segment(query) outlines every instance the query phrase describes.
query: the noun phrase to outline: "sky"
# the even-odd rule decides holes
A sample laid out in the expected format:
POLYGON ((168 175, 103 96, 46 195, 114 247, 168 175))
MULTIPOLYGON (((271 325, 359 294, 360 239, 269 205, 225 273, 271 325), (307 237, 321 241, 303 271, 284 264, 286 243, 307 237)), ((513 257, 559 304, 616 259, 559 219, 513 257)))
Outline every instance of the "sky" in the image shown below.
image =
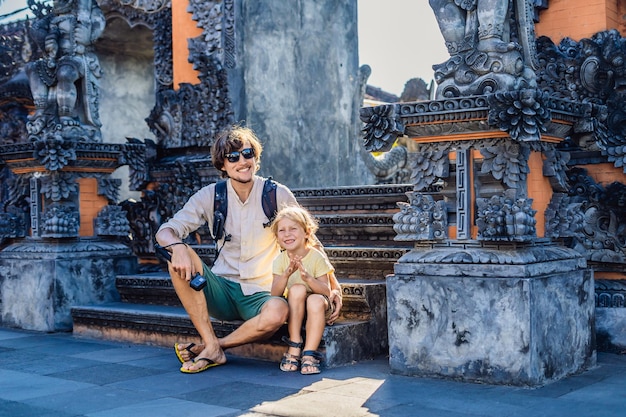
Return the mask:
MULTIPOLYGON (((432 11, 426 0, 357 0, 359 34, 359 63, 369 65, 372 70, 368 83, 385 91, 400 96, 405 84, 410 78, 422 78, 428 85, 433 77, 432 65, 444 62, 449 57, 432 11)), ((0 16, 26 6, 27 0, 4 0, 0 8, 0 16)), ((3 19, 0 23, 7 23, 3 19)))

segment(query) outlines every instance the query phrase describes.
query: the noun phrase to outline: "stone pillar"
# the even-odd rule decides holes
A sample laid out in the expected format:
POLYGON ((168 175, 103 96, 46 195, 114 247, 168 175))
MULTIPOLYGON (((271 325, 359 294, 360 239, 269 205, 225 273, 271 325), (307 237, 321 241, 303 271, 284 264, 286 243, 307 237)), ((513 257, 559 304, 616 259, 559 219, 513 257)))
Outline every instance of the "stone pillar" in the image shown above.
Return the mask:
POLYGON ((495 384, 527 386, 538 386, 584 370, 595 364, 594 299, 594 283, 591 271, 587 270, 585 259, 574 251, 555 246, 512 247, 507 250, 467 245, 463 247, 433 247, 411 252, 401 258, 395 268, 395 274, 387 279, 390 364, 393 373, 429 377, 441 377, 495 384))
POLYGON ((11 245, 0 251, 0 292, 1 296, 0 311, 0 323, 5 326, 41 331, 59 331, 72 329, 71 306, 120 300, 115 285, 115 275, 136 273, 136 258, 126 246, 119 243, 98 239, 61 241, 29 239, 11 245))

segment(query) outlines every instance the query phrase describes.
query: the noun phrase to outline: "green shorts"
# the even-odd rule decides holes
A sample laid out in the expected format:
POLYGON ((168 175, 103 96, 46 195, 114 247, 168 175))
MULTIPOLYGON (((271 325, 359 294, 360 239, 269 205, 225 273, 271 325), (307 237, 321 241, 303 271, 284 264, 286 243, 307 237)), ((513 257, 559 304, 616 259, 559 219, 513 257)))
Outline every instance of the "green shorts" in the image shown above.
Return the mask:
POLYGON ((220 276, 215 275, 206 264, 203 264, 203 274, 207 281, 207 285, 203 290, 206 300, 208 311, 210 316, 219 320, 247 320, 258 315, 266 302, 272 298, 269 291, 264 291, 248 295, 244 295, 239 284, 220 276))

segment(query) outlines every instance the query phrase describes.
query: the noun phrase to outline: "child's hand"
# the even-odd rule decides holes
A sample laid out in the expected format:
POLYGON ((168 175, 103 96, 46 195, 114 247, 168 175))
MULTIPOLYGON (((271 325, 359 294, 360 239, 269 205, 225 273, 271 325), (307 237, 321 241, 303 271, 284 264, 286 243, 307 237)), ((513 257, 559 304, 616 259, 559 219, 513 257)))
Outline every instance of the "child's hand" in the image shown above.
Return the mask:
POLYGON ((297 256, 292 257, 294 258, 290 258, 290 262, 288 267, 286 271, 287 272, 287 276, 291 276, 295 271, 299 269, 299 267, 301 264, 301 257, 297 256))
POLYGON ((300 260, 298 263, 298 269, 300 272, 300 273, 302 280, 306 282, 315 278, 311 275, 305 270, 303 265, 302 264, 300 260))

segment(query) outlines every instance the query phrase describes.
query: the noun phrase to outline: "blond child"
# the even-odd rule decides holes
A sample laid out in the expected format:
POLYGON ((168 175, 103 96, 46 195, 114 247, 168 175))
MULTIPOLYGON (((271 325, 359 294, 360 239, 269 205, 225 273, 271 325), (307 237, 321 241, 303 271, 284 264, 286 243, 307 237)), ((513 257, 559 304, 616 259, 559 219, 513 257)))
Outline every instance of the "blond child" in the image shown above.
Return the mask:
POLYGON ((314 247, 316 243, 314 236, 318 226, 313 217, 303 208, 296 206, 290 206, 280 210, 272 224, 272 230, 283 251, 273 262, 273 281, 271 289, 271 296, 282 296, 286 294, 289 308, 289 316, 288 323, 289 339, 283 338, 289 347, 281 360, 280 369, 286 372, 299 371, 305 375, 320 373, 320 364, 322 356, 318 351, 327 318, 332 314, 333 307, 329 300, 330 291, 329 276, 335 270, 324 254, 314 247), (304 344, 301 331, 306 314, 306 340, 304 344))

